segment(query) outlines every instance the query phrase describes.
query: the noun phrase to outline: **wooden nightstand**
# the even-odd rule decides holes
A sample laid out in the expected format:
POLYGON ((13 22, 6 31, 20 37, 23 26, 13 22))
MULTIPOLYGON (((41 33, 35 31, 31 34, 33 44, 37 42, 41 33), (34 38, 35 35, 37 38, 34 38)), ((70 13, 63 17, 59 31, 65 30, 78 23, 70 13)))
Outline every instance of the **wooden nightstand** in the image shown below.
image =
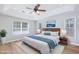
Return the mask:
POLYGON ((68 39, 65 37, 60 37, 59 40, 60 40, 59 44, 63 45, 67 45, 68 43, 68 39))

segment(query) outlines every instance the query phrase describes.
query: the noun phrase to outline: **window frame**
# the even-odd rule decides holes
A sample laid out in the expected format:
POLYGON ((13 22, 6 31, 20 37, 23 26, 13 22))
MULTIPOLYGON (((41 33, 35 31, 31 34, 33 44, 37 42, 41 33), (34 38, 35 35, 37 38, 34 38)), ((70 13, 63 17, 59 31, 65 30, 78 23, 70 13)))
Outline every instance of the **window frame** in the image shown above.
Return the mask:
MULTIPOLYGON (((19 21, 13 21, 12 28, 12 33, 15 34, 28 34, 29 32, 29 24, 26 22, 23 23, 27 23, 27 30, 25 31, 21 30, 24 28, 22 26, 23 22, 19 21), (20 22, 20 27, 21 25, 20 31, 16 30, 18 31, 14 31, 14 22, 20 22)), ((17 29, 17 28, 16 27, 16 29, 17 29)))

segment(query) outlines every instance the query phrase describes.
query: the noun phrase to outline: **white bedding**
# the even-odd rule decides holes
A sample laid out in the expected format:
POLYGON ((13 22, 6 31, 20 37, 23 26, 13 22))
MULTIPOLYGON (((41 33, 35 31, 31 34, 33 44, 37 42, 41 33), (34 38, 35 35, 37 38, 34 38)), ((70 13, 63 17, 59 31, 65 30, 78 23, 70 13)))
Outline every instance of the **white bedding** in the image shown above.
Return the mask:
MULTIPOLYGON (((45 54, 50 53, 50 49, 47 43, 42 41, 36 40, 32 38, 28 37, 24 37, 23 41, 29 45, 35 48, 41 52, 41 53, 45 54)), ((55 43, 56 44, 58 44, 59 40, 59 38, 58 40, 59 36, 53 36, 41 35, 37 35, 35 36, 39 36, 53 40, 55 43)))

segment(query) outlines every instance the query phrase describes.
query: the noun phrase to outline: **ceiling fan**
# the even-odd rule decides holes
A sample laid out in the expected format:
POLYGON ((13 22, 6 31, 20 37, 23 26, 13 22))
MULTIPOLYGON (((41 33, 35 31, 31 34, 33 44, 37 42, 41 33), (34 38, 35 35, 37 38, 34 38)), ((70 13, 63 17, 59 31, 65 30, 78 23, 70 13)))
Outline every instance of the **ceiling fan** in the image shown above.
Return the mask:
POLYGON ((38 13, 36 14, 40 15, 40 12, 45 12, 47 11, 43 9, 39 9, 40 5, 41 4, 38 4, 33 8, 26 7, 26 9, 34 10, 30 13, 34 12, 32 13, 38 13))

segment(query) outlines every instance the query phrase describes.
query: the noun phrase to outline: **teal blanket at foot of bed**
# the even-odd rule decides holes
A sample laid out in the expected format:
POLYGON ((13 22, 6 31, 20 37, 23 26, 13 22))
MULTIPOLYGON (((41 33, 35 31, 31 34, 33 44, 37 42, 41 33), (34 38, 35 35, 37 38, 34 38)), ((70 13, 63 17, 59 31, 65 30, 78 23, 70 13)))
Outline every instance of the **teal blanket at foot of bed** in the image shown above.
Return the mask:
POLYGON ((47 43, 51 50, 53 47, 53 50, 56 46, 56 45, 53 40, 47 38, 39 37, 41 36, 37 36, 31 35, 33 36, 28 36, 28 37, 38 40, 42 41, 47 43))

